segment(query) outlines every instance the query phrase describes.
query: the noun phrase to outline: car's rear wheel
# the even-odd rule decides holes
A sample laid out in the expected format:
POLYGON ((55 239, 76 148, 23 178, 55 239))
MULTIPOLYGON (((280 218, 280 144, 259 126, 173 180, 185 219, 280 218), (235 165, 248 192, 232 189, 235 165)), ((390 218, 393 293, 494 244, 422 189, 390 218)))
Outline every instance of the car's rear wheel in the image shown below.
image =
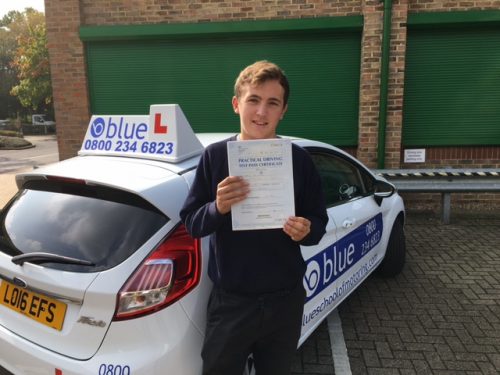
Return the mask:
POLYGON ((406 243, 403 223, 401 219, 396 219, 391 232, 385 256, 379 267, 378 267, 376 272, 379 276, 386 277, 392 277, 398 275, 404 267, 406 255, 406 243))

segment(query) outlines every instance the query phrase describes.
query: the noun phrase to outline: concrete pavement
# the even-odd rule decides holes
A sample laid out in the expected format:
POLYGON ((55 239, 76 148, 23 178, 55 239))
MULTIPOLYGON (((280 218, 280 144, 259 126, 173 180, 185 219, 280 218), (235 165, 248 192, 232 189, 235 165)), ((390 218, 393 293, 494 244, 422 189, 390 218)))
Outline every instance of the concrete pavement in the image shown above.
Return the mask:
POLYGON ((47 135, 25 136, 25 139, 32 143, 35 147, 24 150, 0 150, 3 156, 0 162, 0 207, 3 207, 8 201, 17 191, 17 187, 15 181, 15 175, 22 172, 31 170, 36 166, 40 166, 59 161, 56 136, 52 134, 47 135))
POLYGON ((9 174, 0 174, 0 207, 3 207, 17 191, 17 187, 15 181, 15 174, 22 172, 20 170, 15 173, 9 174))

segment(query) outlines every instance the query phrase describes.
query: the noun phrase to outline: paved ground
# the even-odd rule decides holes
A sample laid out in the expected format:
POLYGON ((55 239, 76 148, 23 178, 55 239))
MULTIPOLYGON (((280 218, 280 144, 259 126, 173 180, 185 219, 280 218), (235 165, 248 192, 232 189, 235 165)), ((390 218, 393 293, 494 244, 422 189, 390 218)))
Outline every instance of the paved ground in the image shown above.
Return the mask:
POLYGON ((4 206, 8 201, 17 191, 17 187, 15 181, 15 174, 0 174, 0 208, 4 206))
POLYGON ((32 168, 55 162, 59 160, 59 156, 56 137, 55 135, 39 135, 35 136, 26 136, 23 138, 32 144, 32 147, 17 149, 0 149, 0 174, 11 173, 15 173, 20 169, 32 168))
POLYGON ((16 193, 17 189, 15 182, 15 174, 31 170, 36 167, 55 162, 59 160, 57 145, 56 139, 54 135, 43 135, 39 136, 28 136, 24 137, 36 147, 22 150, 6 150, 0 149, 0 208, 4 206, 7 201, 16 193))
MULTIPOLYGON (((452 214, 452 225, 443 225, 431 215, 410 214, 406 229, 408 253, 406 266, 402 274, 395 279, 370 278, 342 304, 339 310, 352 374, 500 374, 500 212, 495 215, 460 217, 452 214)), ((320 374, 334 374, 334 368, 330 353, 330 342, 325 322, 313 337, 308 340, 299 351, 295 359, 293 374, 313 375, 320 374)))

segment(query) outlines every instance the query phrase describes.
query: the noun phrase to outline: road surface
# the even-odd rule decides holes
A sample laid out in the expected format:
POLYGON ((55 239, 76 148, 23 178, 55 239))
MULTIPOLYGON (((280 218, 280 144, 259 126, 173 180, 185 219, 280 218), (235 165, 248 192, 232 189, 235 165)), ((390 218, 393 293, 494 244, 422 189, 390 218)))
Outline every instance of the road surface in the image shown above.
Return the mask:
POLYGON ((35 147, 17 150, 0 150, 0 174, 11 173, 28 168, 33 168, 47 164, 53 163, 59 161, 59 156, 56 135, 43 135, 41 136, 25 136, 25 139, 32 143, 35 147))

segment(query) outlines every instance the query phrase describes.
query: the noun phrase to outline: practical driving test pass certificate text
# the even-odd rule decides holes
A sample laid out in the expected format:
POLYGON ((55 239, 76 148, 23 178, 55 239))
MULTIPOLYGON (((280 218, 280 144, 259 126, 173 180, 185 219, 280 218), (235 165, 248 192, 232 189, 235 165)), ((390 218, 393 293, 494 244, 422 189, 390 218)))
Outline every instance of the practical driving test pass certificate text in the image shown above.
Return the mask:
POLYGON ((295 216, 292 157, 292 148, 290 139, 275 138, 275 139, 240 141, 231 141, 227 143, 229 171, 230 176, 242 176, 249 184, 250 192, 248 197, 243 201, 231 207, 233 230, 248 230, 282 228, 288 217, 295 216))

